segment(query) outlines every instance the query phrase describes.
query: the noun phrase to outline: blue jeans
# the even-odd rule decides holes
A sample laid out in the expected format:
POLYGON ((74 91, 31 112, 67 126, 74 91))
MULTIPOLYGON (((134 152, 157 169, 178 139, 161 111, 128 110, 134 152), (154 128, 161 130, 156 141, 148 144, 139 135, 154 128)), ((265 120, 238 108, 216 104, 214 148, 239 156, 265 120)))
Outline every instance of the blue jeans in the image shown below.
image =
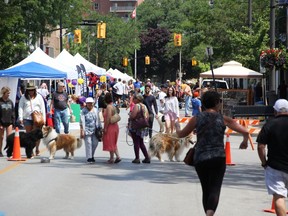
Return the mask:
POLYGON ((54 119, 55 129, 57 133, 60 133, 61 126, 60 125, 60 121, 62 121, 64 128, 64 133, 67 134, 69 133, 69 118, 68 111, 67 109, 61 110, 54 109, 54 119))
POLYGON ((186 94, 185 99, 185 116, 190 116, 190 112, 191 114, 190 109, 190 105, 192 97, 191 96, 187 96, 186 94))

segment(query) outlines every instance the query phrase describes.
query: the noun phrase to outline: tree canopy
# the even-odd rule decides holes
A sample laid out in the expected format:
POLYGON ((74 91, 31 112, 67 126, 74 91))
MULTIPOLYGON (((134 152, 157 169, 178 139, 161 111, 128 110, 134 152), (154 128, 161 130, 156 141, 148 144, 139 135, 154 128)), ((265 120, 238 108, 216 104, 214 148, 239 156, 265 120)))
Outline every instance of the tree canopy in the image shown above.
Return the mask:
MULTIPOLYGON (((74 29, 78 28, 82 29, 82 44, 71 43, 69 50, 73 55, 78 52, 93 63, 105 68, 116 68, 131 75, 135 73, 134 65, 137 60, 137 74, 142 79, 146 77, 158 79, 160 83, 167 79, 176 80, 180 67, 180 52, 181 54, 181 70, 184 75, 183 79, 199 77, 199 73, 209 69, 208 62, 204 52, 208 46, 213 48, 213 65, 217 67, 230 60, 240 61, 244 66, 259 71, 259 57, 261 50, 269 48, 269 1, 253 0, 252 9, 252 26, 249 25, 248 12, 248 1, 240 0, 213 0, 214 4, 209 4, 209 1, 197 0, 145 0, 137 9, 137 19, 123 19, 112 13, 104 16, 90 10, 90 6, 81 0, 14 0, 6 4, 0 0, 0 7, 4 9, 0 13, 0 68, 6 68, 26 57, 30 48, 34 46, 42 35, 49 35, 59 24, 60 17, 64 27, 72 34, 74 29), (97 26, 80 26, 80 22, 86 19, 97 22, 102 21, 107 24, 106 39, 96 39, 97 26), (174 32, 182 35, 182 47, 174 47, 173 36, 174 32), (123 57, 127 57, 129 61, 128 67, 123 67, 122 62, 123 57), (144 59, 147 54, 150 58, 150 65, 145 65, 144 59), (191 58, 197 59, 197 66, 191 66, 191 58), (137 49, 137 55, 136 60, 134 53, 137 49)), ((282 9, 277 8, 276 27, 277 47, 281 47, 284 40, 279 39, 286 31, 281 18, 285 14, 282 9)))

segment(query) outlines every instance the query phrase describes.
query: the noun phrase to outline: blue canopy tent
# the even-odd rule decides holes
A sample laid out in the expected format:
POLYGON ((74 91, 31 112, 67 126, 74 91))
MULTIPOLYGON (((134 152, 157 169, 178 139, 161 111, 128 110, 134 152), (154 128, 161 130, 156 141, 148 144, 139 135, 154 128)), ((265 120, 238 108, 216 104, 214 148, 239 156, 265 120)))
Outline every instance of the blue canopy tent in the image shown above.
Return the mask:
POLYGON ((4 70, 0 70, 0 77, 13 77, 29 79, 29 78, 46 79, 67 78, 67 73, 53 68, 36 62, 30 62, 25 64, 11 68, 4 70))
POLYGON ((16 96, 17 90, 17 85, 18 79, 66 79, 67 77, 67 73, 39 63, 35 62, 31 62, 11 68, 3 70, 0 70, 0 89, 4 86, 9 86, 11 90, 11 100, 15 103, 16 96))

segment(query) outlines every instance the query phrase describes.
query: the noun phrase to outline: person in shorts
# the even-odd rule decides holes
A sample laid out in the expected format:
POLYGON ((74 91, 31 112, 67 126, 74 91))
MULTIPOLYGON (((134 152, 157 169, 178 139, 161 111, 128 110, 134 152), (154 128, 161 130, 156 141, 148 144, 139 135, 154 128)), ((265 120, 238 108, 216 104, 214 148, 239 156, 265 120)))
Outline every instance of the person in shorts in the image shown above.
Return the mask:
POLYGON ((278 99, 275 103, 274 107, 275 113, 275 118, 266 122, 262 128, 257 138, 258 148, 257 148, 262 167, 265 169, 265 180, 267 189, 269 194, 273 196, 273 202, 277 216, 286 216, 286 212, 285 199, 287 198, 288 180, 288 135, 287 131, 288 123, 288 101, 285 99, 278 99), (266 154, 266 145, 268 150, 268 154, 266 154))

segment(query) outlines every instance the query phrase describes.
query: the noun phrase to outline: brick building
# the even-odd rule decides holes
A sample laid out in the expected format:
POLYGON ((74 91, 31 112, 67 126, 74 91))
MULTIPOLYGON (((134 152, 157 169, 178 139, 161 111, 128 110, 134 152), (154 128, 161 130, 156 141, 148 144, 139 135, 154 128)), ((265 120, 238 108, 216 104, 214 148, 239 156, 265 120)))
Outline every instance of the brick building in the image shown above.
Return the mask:
POLYGON ((124 18, 128 18, 134 9, 144 1, 145 0, 92 0, 92 10, 96 11, 99 13, 104 15, 110 13, 115 13, 119 16, 124 18))

